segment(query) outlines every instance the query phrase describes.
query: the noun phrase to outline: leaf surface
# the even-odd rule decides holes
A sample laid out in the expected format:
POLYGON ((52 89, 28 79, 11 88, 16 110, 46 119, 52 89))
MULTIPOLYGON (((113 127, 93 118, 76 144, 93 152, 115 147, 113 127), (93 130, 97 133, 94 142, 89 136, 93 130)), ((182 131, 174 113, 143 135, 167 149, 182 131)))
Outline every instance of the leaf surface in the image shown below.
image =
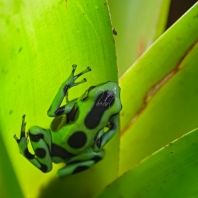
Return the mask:
POLYGON ((0 193, 0 197, 11 198, 15 197, 19 198, 23 198, 22 192, 18 181, 17 180, 16 176, 11 163, 7 152, 6 151, 4 143, 0 135, 0 152, 1 150, 0 159, 0 189, 1 189, 0 193), (12 185, 9 184, 13 183, 12 184, 12 185))
POLYGON ((121 131, 122 135, 121 139, 120 156, 120 175, 128 170, 137 163, 164 145, 185 133, 185 131, 190 131, 198 126, 198 122, 196 118, 198 115, 198 88, 197 83, 198 69, 197 65, 198 59, 198 4, 195 4, 186 14, 158 39, 152 46, 133 66, 120 80, 121 91, 121 97, 123 105, 123 109, 121 113, 121 131))
POLYGON ((112 18, 113 27, 117 33, 117 35, 115 35, 116 49, 118 65, 119 76, 123 75, 124 73, 137 59, 156 39, 158 37, 162 34, 166 25, 167 17, 169 9, 170 0, 157 0, 159 1, 151 0, 150 1, 144 0, 138 1, 134 0, 130 0, 120 1, 108 0, 109 4, 112 18))
POLYGON ((135 198, 139 197, 146 198, 150 198, 157 197, 164 198, 168 197, 173 198, 178 197, 182 198, 191 197, 197 197, 198 195, 197 182, 198 184, 198 159, 197 155, 198 147, 198 129, 195 130, 172 142, 152 155, 143 161, 131 170, 122 176, 114 182, 100 194, 97 198, 106 198, 110 197, 119 198, 135 198))
POLYGON ((19 154, 18 147, 12 135, 17 134, 19 137, 22 114, 26 114, 27 128, 36 125, 45 128, 49 128, 52 119, 47 117, 46 113, 52 101, 60 86, 71 73, 71 64, 78 64, 77 73, 81 72, 89 65, 93 70, 83 76, 87 78, 87 83, 78 86, 72 89, 69 93, 69 100, 76 97, 80 97, 89 86, 108 81, 108 80, 117 82, 116 56, 111 24, 108 8, 105 0, 98 0, 54 1, 50 0, 46 1, 30 1, 26 0, 16 1, 11 1, 1 0, 0 9, 1 16, 0 21, 0 50, 0 83, 1 91, 0 106, 1 134, 5 143, 6 148, 24 193, 27 197, 47 197, 51 196, 62 197, 89 197, 100 190, 117 176, 119 134, 116 135, 106 148, 106 158, 88 170, 70 177, 59 180, 56 176, 56 170, 65 164, 55 165, 52 172, 44 174, 30 164, 24 157, 19 154), (113 164, 107 169, 109 163, 113 164))

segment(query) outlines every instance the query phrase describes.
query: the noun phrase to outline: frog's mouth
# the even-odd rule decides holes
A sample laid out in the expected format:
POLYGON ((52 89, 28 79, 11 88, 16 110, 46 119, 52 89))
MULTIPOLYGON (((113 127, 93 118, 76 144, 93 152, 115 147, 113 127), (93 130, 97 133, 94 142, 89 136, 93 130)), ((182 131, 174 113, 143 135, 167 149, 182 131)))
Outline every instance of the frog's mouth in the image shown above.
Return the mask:
POLYGON ((114 103, 115 99, 114 93, 111 91, 106 91, 102 93, 97 97, 96 101, 90 111, 87 115, 84 122, 85 122, 86 127, 89 129, 93 129, 97 127, 98 126, 105 111, 111 107, 114 103))

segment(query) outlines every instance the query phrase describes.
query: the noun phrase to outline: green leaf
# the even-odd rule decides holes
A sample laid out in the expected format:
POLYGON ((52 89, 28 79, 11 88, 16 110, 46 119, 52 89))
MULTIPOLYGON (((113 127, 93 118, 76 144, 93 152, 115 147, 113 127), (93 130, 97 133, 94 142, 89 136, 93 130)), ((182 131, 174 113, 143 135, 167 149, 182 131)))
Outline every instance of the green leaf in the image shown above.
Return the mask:
POLYGON ((14 198, 12 197, 22 198, 23 196, 21 191, 20 186, 18 182, 10 160, 4 144, 0 134, 0 152, 1 150, 0 159, 0 189, 1 189, 0 193, 0 197, 4 198, 14 198))
POLYGON ((123 77, 120 81, 120 85, 122 90, 121 95, 123 105, 123 109, 121 113, 121 125, 122 133, 120 155, 120 174, 124 173, 137 163, 167 143, 182 135, 185 131, 189 131, 197 127, 198 123, 196 117, 198 117, 198 88, 197 83, 198 69, 197 65, 198 59, 198 3, 192 8, 175 24, 156 41, 152 46, 133 66, 123 77))
POLYGON ((170 198, 181 197, 179 198, 194 197, 198 197, 197 182, 198 184, 198 159, 197 155, 198 147, 198 128, 182 137, 171 143, 143 161, 134 168, 119 178, 100 194, 97 198, 107 198, 112 197, 117 198, 121 197, 126 198, 132 198, 141 197, 152 198, 156 197, 165 198, 169 197, 170 198))
POLYGON ((21 117, 23 114, 27 114, 27 128, 33 125, 37 125, 45 128, 49 128, 52 119, 47 117, 46 113, 59 87, 66 79, 71 72, 71 64, 78 64, 77 73, 89 66, 92 68, 92 72, 85 75, 88 82, 82 85, 75 87, 69 94, 69 99, 80 96, 89 86, 110 80, 117 82, 116 56, 111 24, 107 5, 105 0, 98 0, 52 1, 54 0, 42 1, 37 0, 31 1, 26 0, 18 1, 13 1, 1 0, 0 7, 1 18, 0 19, 0 52, 0 83, 1 91, 0 106, 1 134, 19 180, 22 186, 22 189, 26 197, 47 197, 51 196, 62 197, 90 197, 116 178, 117 174, 118 157, 119 133, 114 137, 107 146, 105 159, 100 162, 88 170, 70 177, 60 180, 56 178, 56 173, 57 169, 65 165, 54 165, 53 171, 47 174, 42 173, 34 167, 24 158, 20 154, 16 143, 13 137, 14 133, 19 136, 20 131, 21 117), (111 167, 107 165, 111 163, 111 167))
POLYGON ((157 1, 153 0, 147 1, 149 0, 140 0, 142 1, 131 0, 119 1, 109 0, 110 9, 111 13, 113 26, 117 32, 117 34, 115 37, 117 57, 118 62, 119 76, 123 75, 123 74, 132 64, 153 42, 164 30, 166 23, 168 11, 169 10, 170 0, 159 0, 157 1))

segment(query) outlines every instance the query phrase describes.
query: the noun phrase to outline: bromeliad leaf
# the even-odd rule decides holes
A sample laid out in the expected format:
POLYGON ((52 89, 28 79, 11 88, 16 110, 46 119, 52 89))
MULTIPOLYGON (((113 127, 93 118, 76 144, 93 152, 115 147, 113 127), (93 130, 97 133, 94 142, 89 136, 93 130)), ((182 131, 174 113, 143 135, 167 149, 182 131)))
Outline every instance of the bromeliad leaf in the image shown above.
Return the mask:
POLYGON ((197 166, 198 162, 197 154, 198 148, 198 129, 195 130, 172 142, 152 155, 143 161, 134 168, 122 176, 110 185, 105 191, 100 194, 97 198, 106 198, 111 197, 118 198, 122 196, 127 198, 144 197, 150 198, 157 197, 168 197, 173 198, 178 197, 182 198, 191 197, 197 197, 198 195, 197 189, 198 177, 198 170, 197 166))
POLYGON ((120 81, 120 85, 122 90, 121 95, 123 105, 123 109, 121 113, 121 123, 120 174, 128 170, 140 161, 166 144, 184 133, 197 127, 197 120, 194 118, 198 117, 198 100, 197 83, 198 69, 197 65, 198 59, 198 4, 194 4, 196 5, 190 10, 176 23, 159 38, 152 46, 133 66, 123 77, 120 81))

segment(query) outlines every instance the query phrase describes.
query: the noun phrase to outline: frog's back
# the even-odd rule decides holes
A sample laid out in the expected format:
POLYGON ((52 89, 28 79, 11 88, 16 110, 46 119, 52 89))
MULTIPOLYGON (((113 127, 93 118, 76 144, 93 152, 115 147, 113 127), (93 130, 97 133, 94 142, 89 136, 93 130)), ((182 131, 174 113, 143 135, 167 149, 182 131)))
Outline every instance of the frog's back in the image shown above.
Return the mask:
MULTIPOLYGON (((108 82, 99 85, 90 87, 79 99, 76 104, 77 112, 76 110, 75 121, 64 126, 58 131, 58 135, 56 139, 59 138, 58 142, 68 151, 72 153, 76 154, 93 146, 95 138, 97 134, 100 130, 106 126, 109 121, 110 117, 116 114, 121 110, 120 95, 120 88, 116 83, 112 82, 108 82)), ((56 131, 54 135, 56 136, 56 131)))

